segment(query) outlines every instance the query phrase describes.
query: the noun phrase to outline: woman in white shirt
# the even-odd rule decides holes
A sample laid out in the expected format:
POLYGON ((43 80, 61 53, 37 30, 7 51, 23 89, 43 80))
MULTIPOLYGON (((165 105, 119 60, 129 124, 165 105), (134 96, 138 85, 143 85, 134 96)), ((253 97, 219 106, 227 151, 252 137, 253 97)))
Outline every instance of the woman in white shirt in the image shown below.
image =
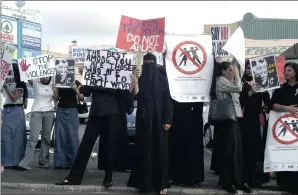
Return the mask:
POLYGON ((26 149, 25 156, 19 165, 19 168, 23 170, 31 170, 30 164, 32 160, 40 132, 41 130, 41 147, 39 159, 39 164, 41 168, 49 168, 49 160, 50 138, 55 116, 54 115, 54 110, 53 99, 54 97, 53 82, 51 82, 51 77, 47 77, 38 79, 28 82, 33 86, 35 93, 35 97, 31 112, 30 123, 30 135, 27 144, 26 149))
POLYGON ((20 76, 18 66, 15 62, 12 65, 12 70, 10 70, 8 75, 5 80, 3 87, 2 92, 5 98, 3 113, 2 117, 1 134, 1 165, 6 168, 16 168, 24 156, 26 144, 27 137, 26 136, 26 129, 24 109, 24 104, 27 100, 28 94, 27 88, 25 83, 20 81, 20 76))

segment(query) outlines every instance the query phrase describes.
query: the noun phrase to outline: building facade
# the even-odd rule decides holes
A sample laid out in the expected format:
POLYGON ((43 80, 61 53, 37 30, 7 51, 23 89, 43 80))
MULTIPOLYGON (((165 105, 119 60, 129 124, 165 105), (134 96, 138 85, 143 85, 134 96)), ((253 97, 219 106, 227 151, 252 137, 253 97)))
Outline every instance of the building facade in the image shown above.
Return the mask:
MULTIPOLYGON (((214 34, 212 30, 217 27, 228 27, 231 35, 235 32, 238 27, 241 27, 244 33, 246 40, 246 58, 248 58, 265 55, 281 55, 296 44, 298 43, 298 20, 292 19, 278 19, 258 18, 251 13, 246 13, 241 21, 236 22, 231 24, 212 24, 204 25, 204 34, 210 35, 214 34)), ((298 59, 298 52, 294 51, 293 58, 296 54, 298 59)), ((230 58, 230 55, 222 55, 223 57, 230 58)), ((214 41, 216 37, 212 36, 214 41)))
POLYGON ((24 57, 30 57, 38 55, 41 55, 42 45, 42 13, 37 9, 33 9, 29 6, 35 2, 21 1, 1 1, 1 37, 2 41, 12 44, 17 47, 14 54, 13 58, 16 59, 24 57))

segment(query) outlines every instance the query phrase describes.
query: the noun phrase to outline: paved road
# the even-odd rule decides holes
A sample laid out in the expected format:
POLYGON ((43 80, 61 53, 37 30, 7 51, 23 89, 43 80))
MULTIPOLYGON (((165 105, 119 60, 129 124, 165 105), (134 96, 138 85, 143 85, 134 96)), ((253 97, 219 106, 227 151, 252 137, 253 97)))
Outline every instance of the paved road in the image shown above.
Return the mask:
MULTIPOLYGON (((115 193, 99 192, 93 193, 87 192, 89 193, 83 192, 76 192, 78 193, 70 192, 48 192, 28 190, 22 190, 6 189, 2 189, 1 191, 1 195, 68 195, 72 194, 73 195, 106 195, 123 195, 123 193, 115 193)), ((134 193, 134 195, 140 195, 135 193, 134 193)))
MULTIPOLYGON (((60 181, 69 174, 69 170, 58 170, 53 168, 53 149, 50 155, 50 169, 44 169, 38 168, 38 157, 39 153, 38 149, 35 153, 32 163, 32 170, 28 171, 6 170, 2 173, 1 178, 2 182, 7 183, 24 183, 47 184, 53 184, 58 181, 60 181)), ((100 170, 97 170, 97 157, 90 158, 82 183, 82 185, 93 185, 97 186, 102 184, 102 181, 104 177, 104 172, 100 170)), ((218 189, 219 187, 217 184, 218 180, 218 176, 211 171, 210 172, 211 153, 210 149, 205 149, 204 152, 205 176, 205 180, 200 186, 201 189, 211 189, 209 188, 218 189)), ((125 172, 115 172, 113 175, 113 181, 115 186, 126 186, 129 177, 129 173, 125 172)), ((85 125, 80 125, 79 136, 81 141, 85 129, 85 125)), ((2 191, 6 193, 17 194, 21 194, 17 191, 10 191, 2 191)), ((271 187, 276 186, 274 179, 269 185, 271 187)), ((94 148, 94 152, 97 152, 98 148, 98 143, 94 148)), ((29 191, 28 194, 34 194, 35 192, 29 191)), ((50 194, 48 193, 41 193, 44 194, 50 194)), ((26 193, 22 191, 23 194, 26 193)), ((38 194, 40 192, 36 192, 38 194)))

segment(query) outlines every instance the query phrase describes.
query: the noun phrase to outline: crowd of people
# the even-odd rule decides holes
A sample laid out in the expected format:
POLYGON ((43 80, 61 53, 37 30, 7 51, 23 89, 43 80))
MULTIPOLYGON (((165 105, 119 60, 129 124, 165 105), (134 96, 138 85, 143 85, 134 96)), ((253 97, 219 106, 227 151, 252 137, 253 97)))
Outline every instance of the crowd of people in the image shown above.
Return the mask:
MULTIPOLYGON (((82 181, 92 150, 97 139, 100 134, 98 167, 106 172, 102 184, 107 188, 113 186, 113 170, 125 169, 126 155, 128 151, 126 116, 134 111, 134 101, 137 101, 136 126, 136 145, 135 156, 127 186, 136 188, 145 193, 155 191, 159 194, 167 194, 167 189, 172 185, 196 186, 204 181, 203 110, 203 102, 185 103, 177 102, 171 98, 165 67, 157 65, 155 56, 149 52, 143 58, 142 73, 138 70, 133 71, 131 88, 127 90, 120 90, 91 86, 83 86, 77 81, 69 88, 56 88, 51 78, 41 78, 29 82, 34 88, 35 96, 30 119, 30 135, 28 141, 26 135, 24 108, 26 104, 28 94, 26 84, 20 80, 20 76, 17 64, 13 64, 13 69, 10 74, 14 76, 13 80, 4 84, 2 91, 6 98, 4 105, 1 132, 1 165, 7 168, 29 171, 39 134, 41 133, 41 149, 39 159, 40 168, 49 168, 49 154, 51 130, 55 123, 55 139, 54 168, 70 169, 70 173, 55 185, 80 185, 82 181), (92 95, 92 103, 86 128, 80 145, 78 135, 79 123, 77 107, 79 101, 92 95)), ((214 137, 211 167, 219 176, 218 184, 230 193, 236 193, 238 189, 250 194, 252 188, 259 188, 269 181, 269 175, 263 169, 268 120, 266 115, 269 111, 298 113, 298 97, 296 92, 298 87, 298 63, 286 63, 284 73, 286 81, 280 88, 275 90, 271 98, 268 92, 256 92, 258 88, 253 82, 250 63, 246 63, 244 74, 241 79, 239 69, 230 62, 225 61, 220 63, 215 62, 215 68, 210 96, 220 100, 229 99, 235 112, 235 120, 227 120, 214 123, 214 137)), ((298 176, 298 172, 277 172, 277 183, 283 191, 298 191, 294 181, 298 176)))

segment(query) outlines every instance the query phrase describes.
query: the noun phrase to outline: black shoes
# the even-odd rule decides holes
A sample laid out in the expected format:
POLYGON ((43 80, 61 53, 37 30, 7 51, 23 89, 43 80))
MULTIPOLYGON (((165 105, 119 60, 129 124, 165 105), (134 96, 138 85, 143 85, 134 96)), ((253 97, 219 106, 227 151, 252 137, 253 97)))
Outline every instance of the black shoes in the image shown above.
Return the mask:
POLYGON ((229 186, 225 186, 224 188, 228 193, 233 194, 237 193, 237 190, 234 185, 227 185, 229 186))
POLYGON ((106 189, 112 187, 113 186, 113 182, 111 181, 104 180, 103 183, 103 185, 106 189))
POLYGON ((245 184, 239 187, 238 189, 244 191, 246 193, 251 193, 252 191, 250 187, 249 187, 247 183, 245 183, 245 184))

